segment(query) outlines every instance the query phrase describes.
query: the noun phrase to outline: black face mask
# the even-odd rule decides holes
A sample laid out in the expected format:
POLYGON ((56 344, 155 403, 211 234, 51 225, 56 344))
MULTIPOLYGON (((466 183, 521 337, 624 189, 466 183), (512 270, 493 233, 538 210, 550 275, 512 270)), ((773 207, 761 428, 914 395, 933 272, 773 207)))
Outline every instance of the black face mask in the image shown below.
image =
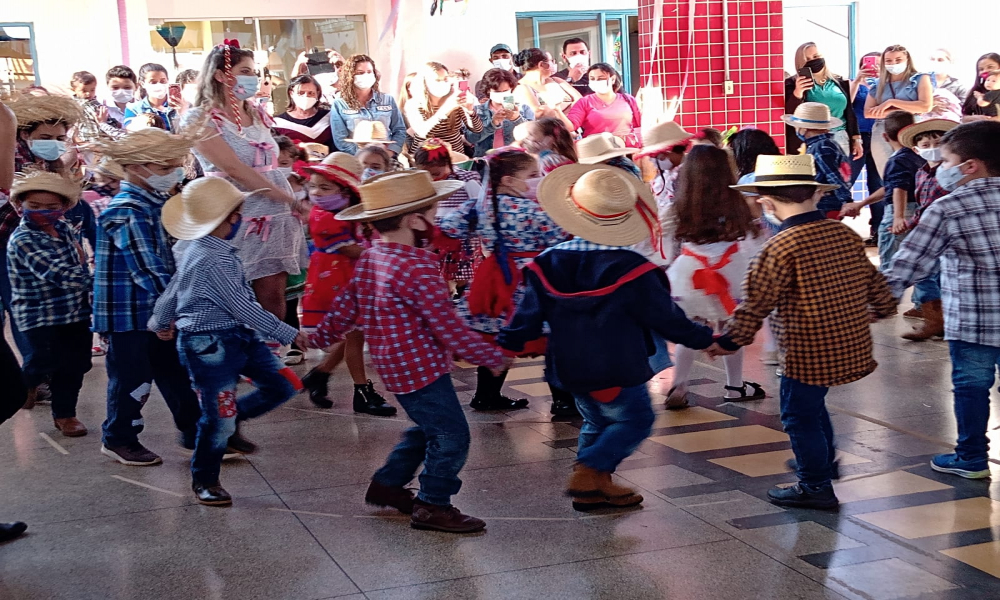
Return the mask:
POLYGON ((825 68, 826 64, 824 58, 816 58, 807 62, 806 62, 804 66, 810 69, 813 74, 821 72, 825 68))

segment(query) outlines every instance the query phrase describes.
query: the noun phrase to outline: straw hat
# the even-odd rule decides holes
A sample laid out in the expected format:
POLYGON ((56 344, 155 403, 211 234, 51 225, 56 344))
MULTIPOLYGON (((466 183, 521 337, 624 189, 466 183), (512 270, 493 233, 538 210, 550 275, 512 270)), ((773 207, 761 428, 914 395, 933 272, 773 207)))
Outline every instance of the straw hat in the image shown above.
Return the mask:
POLYGON ((341 152, 330 153, 321 163, 307 166, 305 170, 319 174, 358 193, 358 188, 361 183, 361 177, 364 169, 360 162, 352 155, 341 152))
POLYGON ((787 114, 782 116, 782 121, 788 125, 794 127, 806 129, 833 129, 843 125, 843 121, 837 117, 832 117, 828 106, 824 104, 816 102, 803 102, 797 107, 792 115, 787 114))
POLYGON ((595 164, 619 156, 623 156, 637 152, 637 148, 627 148, 622 139, 606 132, 586 137, 579 141, 576 146, 580 164, 595 164))
POLYGON ((317 143, 307 143, 306 142, 298 144, 305 152, 309 162, 319 162, 326 158, 329 154, 329 149, 326 145, 317 143))
POLYGON ((82 192, 81 186, 58 174, 39 170, 15 178, 11 189, 10 198, 11 202, 20 202, 26 193, 40 191, 53 193, 66 199, 68 203, 66 209, 71 208, 76 205, 82 192))
POLYGON ((595 243, 613 246, 629 246, 650 238, 658 225, 656 201, 649 187, 620 169, 606 165, 571 164, 557 168, 542 179, 537 192, 538 200, 544 210, 564 229, 574 235, 595 243))
POLYGON ((241 192, 228 180, 218 177, 203 177, 190 182, 180 193, 170 198, 162 207, 162 218, 163 226, 170 235, 179 240, 192 240, 202 238, 213 231, 238 207, 250 196, 264 190, 256 190, 252 192, 241 192))
POLYGON ((946 132, 958 126, 958 122, 946 119, 929 119, 903 128, 899 133, 898 138, 899 143, 904 147, 911 148, 917 146, 913 139, 920 134, 933 131, 938 132, 946 132))
POLYGON ((367 180, 360 188, 361 204, 347 208, 336 215, 337 220, 350 221, 373 221, 414 212, 446 198, 465 186, 464 182, 451 180, 433 181, 429 173, 422 170, 407 170, 382 174, 367 180))
POLYGON ((836 190, 839 186, 830 184, 823 184, 816 181, 815 161, 813 155, 760 155, 757 159, 755 173, 755 181, 752 183, 730 186, 740 192, 756 193, 761 189, 801 185, 814 186, 824 192, 836 190))
POLYGON ((118 140, 108 140, 98 142, 99 153, 123 166, 135 164, 153 164, 164 165, 171 161, 186 158, 193 146, 199 139, 198 134, 172 134, 157 128, 149 128, 128 133, 124 137, 118 140))
POLYGON ((645 130, 642 134, 642 139, 644 144, 637 157, 648 156, 654 155, 668 150, 690 139, 693 135, 685 131, 676 123, 672 121, 665 121, 667 122, 658 123, 645 130))
POLYGON ((67 127, 71 127, 83 119, 83 112, 81 107, 74 99, 64 96, 49 95, 43 96, 29 96, 25 95, 8 105, 14 113, 17 119, 17 124, 20 129, 39 122, 58 121, 65 123, 67 127))
POLYGON ((120 180, 125 179, 125 172, 121 165, 114 161, 104 156, 93 169, 95 171, 105 176, 120 180))
POLYGON ((366 144, 370 143, 379 144, 388 144, 392 143, 385 125, 380 121, 373 121, 363 120, 358 122, 355 126, 352 138, 348 138, 343 141, 345 141, 357 144, 366 144))

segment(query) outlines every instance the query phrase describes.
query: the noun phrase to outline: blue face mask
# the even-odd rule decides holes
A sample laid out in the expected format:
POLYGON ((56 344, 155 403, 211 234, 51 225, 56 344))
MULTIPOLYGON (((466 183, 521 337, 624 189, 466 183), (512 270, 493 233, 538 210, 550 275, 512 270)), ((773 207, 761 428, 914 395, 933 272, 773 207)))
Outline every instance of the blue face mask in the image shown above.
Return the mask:
POLYGON ((223 238, 227 241, 233 240, 236 236, 240 228, 242 221, 242 215, 240 215, 239 218, 235 224, 231 224, 231 229, 229 233, 223 238))
POLYGON ((57 140, 33 140, 28 143, 33 155, 47 161, 54 161, 60 158, 67 150, 67 146, 65 142, 57 140))
POLYGON ((798 138, 802 141, 806 141, 806 137, 805 136, 800 130, 796 129, 795 133, 798 138))
POLYGON ((383 171, 371 168, 365 168, 362 174, 362 181, 366 181, 371 178, 375 176, 379 175, 383 173, 383 171))
POLYGON ((154 190, 161 193, 167 193, 174 189, 183 179, 185 172, 182 167, 179 167, 167 175, 159 175, 153 174, 147 169, 149 175, 144 178, 145 182, 154 190))
POLYGON ((961 173, 961 168, 969 161, 966 161, 948 168, 939 168, 936 174, 936 178, 939 185, 946 191, 951 192, 957 189, 961 180, 965 178, 965 174, 961 173))
POLYGON ((241 75, 235 77, 235 83, 233 88, 233 92, 236 98, 240 100, 246 100, 254 96, 259 89, 259 79, 255 76, 241 75))

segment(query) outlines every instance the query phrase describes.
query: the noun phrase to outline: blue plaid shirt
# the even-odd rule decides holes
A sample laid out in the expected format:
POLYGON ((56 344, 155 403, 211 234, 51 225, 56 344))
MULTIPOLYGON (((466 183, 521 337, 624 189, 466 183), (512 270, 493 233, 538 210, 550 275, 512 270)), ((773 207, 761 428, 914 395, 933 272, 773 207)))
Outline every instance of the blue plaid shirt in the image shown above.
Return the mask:
POLYGON ((200 333, 245 327, 257 331, 265 337, 289 344, 296 338, 298 330, 282 322, 258 303, 251 287, 246 281, 242 264, 236 254, 238 250, 225 240, 209 235, 190 242, 181 250, 176 274, 156 303, 148 329, 155 331, 167 330, 175 320, 177 329, 189 333, 200 333))
POLYGON ((148 191, 127 182, 122 182, 120 192, 99 216, 96 256, 94 315, 94 330, 100 333, 134 331, 145 331, 156 301, 166 288, 175 267, 169 241, 161 223, 161 208, 169 196, 148 191))
POLYGON ((60 237, 56 238, 41 230, 27 219, 23 219, 8 241, 7 252, 8 269, 12 290, 12 316, 19 329, 26 330, 41 327, 77 323, 88 319, 90 315, 89 295, 92 281, 89 271, 82 259, 75 235, 69 224, 61 220, 54 225, 60 237))
POLYGON ((820 200, 818 209, 824 212, 838 211, 842 208, 843 204, 852 202, 852 197, 850 181, 851 171, 849 159, 834 139, 832 134, 826 133, 805 140, 806 148, 806 153, 814 157, 816 170, 816 181, 825 184, 838 185, 837 189, 827 192, 820 200))

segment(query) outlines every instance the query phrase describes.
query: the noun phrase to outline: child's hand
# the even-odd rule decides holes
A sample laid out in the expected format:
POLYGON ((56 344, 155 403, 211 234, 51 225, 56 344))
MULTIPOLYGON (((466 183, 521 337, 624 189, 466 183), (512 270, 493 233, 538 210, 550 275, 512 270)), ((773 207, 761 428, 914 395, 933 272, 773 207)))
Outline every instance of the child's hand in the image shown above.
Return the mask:
POLYGON ((891 232, 895 235, 900 235, 905 233, 908 231, 908 227, 904 218, 899 216, 894 216, 893 220, 893 224, 891 228, 891 232))
POLYGON ((716 358, 722 356, 726 356, 731 355, 736 353, 736 351, 727 350, 723 348, 717 343, 714 343, 704 351, 712 358, 716 358))
POLYGON ((299 331, 293 343, 304 351, 313 347, 310 340, 308 334, 303 331, 299 331))
POLYGON ((862 203, 858 202, 854 202, 852 203, 848 203, 843 205, 839 215, 840 218, 851 217, 855 217, 859 216, 862 207, 862 203))
POLYGON ((173 324, 168 329, 156 332, 156 336, 163 341, 170 341, 174 339, 175 335, 175 328, 173 324))

